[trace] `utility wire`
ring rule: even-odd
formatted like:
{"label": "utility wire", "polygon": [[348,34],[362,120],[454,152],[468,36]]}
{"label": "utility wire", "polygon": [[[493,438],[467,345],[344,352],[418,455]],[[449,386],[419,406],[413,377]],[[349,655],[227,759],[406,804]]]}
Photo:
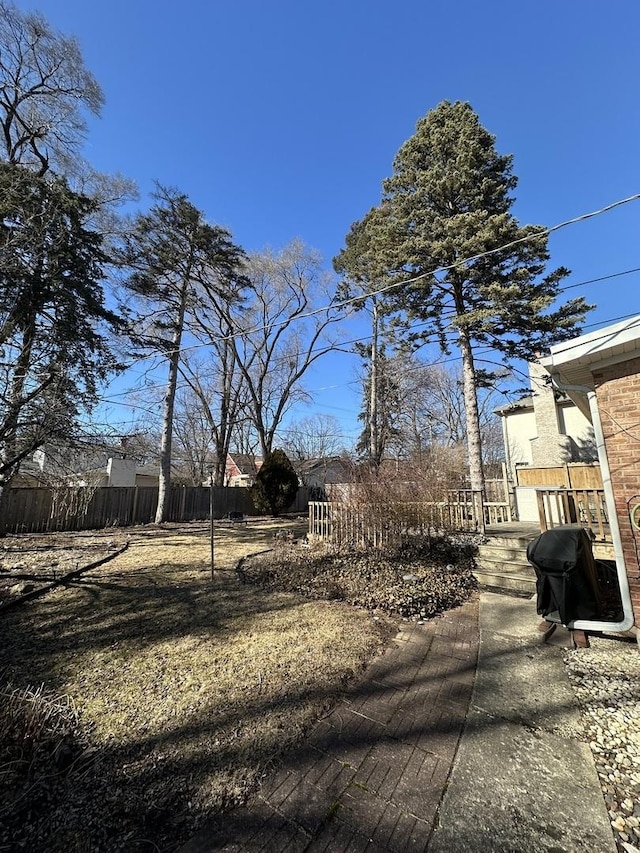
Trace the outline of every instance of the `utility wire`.
{"label": "utility wire", "polygon": [[[390,284],[362,295],[349,298],[333,304],[299,314],[295,317],[273,324],[273,328],[301,319],[353,304],[369,297],[382,294],[416,282],[424,278],[454,269],[480,259],[503,251],[514,246],[554,232],[574,224],[596,217],[628,203],[640,199],[640,192],[609,204],[592,212],[585,213],[547,228],[543,228],[501,246],[458,261],[448,266],[442,266],[414,277]],[[267,329],[266,324],[251,329],[238,331],[226,336],[215,336],[209,342],[196,344],[181,348],[181,352],[202,348],[210,345],[213,340],[224,341]],[[640,267],[600,277],[559,288],[559,292],[633,273],[640,272]],[[100,402],[123,405],[113,398],[125,396],[132,392],[127,391],[113,394],[108,397],[100,398]],[[138,362],[143,361],[159,355],[155,352],[134,359],[128,369]],[[164,388],[164,382],[159,384],[146,386],[144,390],[152,390]],[[369,335],[362,338],[346,342],[342,345],[363,342],[370,339]],[[617,319],[622,320],[635,315],[627,315]],[[428,340],[424,343],[434,342]]]}
{"label": "utility wire", "polygon": [[[377,289],[299,314],[294,317],[272,324],[273,329],[296,320],[304,319],[351,305],[373,296],[380,295],[441,273],[447,272],[470,263],[501,252],[514,246],[537,239],[567,227],[601,215],[621,206],[640,199],[640,193],[636,193],[591,212],[585,213],[546,228],[542,228],[500,246],[457,261],[452,264],[441,266],[413,277],[394,282]],[[181,352],[208,346],[210,342],[216,340],[221,342],[266,330],[270,327],[264,324],[225,335],[213,336],[208,343],[199,343],[182,348]],[[149,354],[136,359],[132,364],[153,356]]]}
{"label": "utility wire", "polygon": [[[575,283],[559,288],[558,293],[573,289],[639,272],[640,267],[638,267]],[[361,337],[344,341],[340,341],[338,345],[340,348],[358,343],[365,343],[373,337],[369,334]],[[196,348],[210,347],[210,342],[204,343],[200,343],[181,348],[181,352]],[[430,325],[429,320],[425,322],[411,325],[412,331],[421,329]],[[426,344],[437,342],[439,336],[435,333],[423,342]],[[145,360],[154,356],[158,357],[157,353],[142,356],[132,362],[132,365],[138,360]],[[273,359],[274,364],[280,361],[291,361],[287,355]],[[451,332],[446,338],[454,343],[458,336]],[[219,337],[211,340],[228,340],[231,336],[223,338]],[[141,376],[147,374],[148,370],[139,372]],[[146,387],[164,387],[164,384]],[[451,317],[456,316],[452,311]],[[133,370],[132,366],[126,369]],[[444,312],[445,319],[448,314]]]}
{"label": "utility wire", "polygon": [[[128,390],[114,393],[104,397],[100,397],[98,401],[102,403],[111,403],[128,407],[144,409],[142,405],[118,402],[117,398],[125,397],[131,394],[157,390],[164,390],[167,382],[159,382],[147,385],[140,389]],[[584,329],[594,328],[604,324],[608,325],[638,316],[634,313],[607,320],[583,325]],[[359,380],[349,380],[338,385],[334,385],[308,390],[308,394],[316,393],[334,388],[360,384]],[[567,288],[573,287],[604,280],[638,271],[638,270],[630,270],[605,276],[600,278],[578,283]],[[453,356],[431,362],[427,366],[435,366],[459,361],[461,356]],[[344,342],[340,346],[356,343],[361,343],[370,340],[371,334],[360,338]],[[436,343],[438,339],[438,335],[433,335],[424,341],[425,344]],[[491,346],[476,351],[480,354],[492,351]],[[183,390],[189,387],[188,383],[184,383],[177,386],[177,390]],[[426,365],[418,365],[409,370],[418,370]],[[412,328],[418,328],[429,324],[425,323]],[[602,340],[609,335],[603,334]],[[289,360],[283,356],[281,360]],[[455,337],[450,340],[455,343]]]}
{"label": "utility wire", "polygon": [[569,285],[559,288],[559,292],[564,292],[567,290],[574,288],[604,281],[638,272],[640,272],[640,267],[631,269],[607,275]]}

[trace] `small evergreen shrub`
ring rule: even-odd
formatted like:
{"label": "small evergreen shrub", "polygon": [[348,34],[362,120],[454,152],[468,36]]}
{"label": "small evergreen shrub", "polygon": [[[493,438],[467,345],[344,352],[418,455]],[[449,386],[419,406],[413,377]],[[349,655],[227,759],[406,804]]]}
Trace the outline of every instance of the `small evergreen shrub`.
{"label": "small evergreen shrub", "polygon": [[296,496],[298,488],[298,478],[288,456],[281,450],[275,450],[266,456],[257,476],[251,491],[254,504],[259,511],[267,512],[276,517],[289,508]]}

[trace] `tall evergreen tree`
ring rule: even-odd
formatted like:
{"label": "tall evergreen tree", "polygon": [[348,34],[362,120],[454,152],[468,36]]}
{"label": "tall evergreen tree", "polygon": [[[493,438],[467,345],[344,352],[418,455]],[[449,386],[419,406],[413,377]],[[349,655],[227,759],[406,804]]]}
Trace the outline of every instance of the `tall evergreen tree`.
{"label": "tall evergreen tree", "polygon": [[368,212],[362,220],[354,222],[345,240],[345,246],[333,261],[334,268],[342,277],[338,295],[339,300],[351,299],[355,309],[364,312],[369,316],[371,333],[369,346],[356,345],[355,350],[367,364],[365,373],[363,409],[358,418],[364,422],[364,430],[358,440],[357,449],[363,458],[367,461],[372,472],[379,466],[393,431],[389,401],[387,397],[390,377],[383,372],[388,363],[384,349],[388,330],[389,300],[377,292],[387,275],[382,259],[376,251],[376,231],[379,227],[381,218],[378,210],[374,208]]}
{"label": "tall evergreen tree", "polygon": [[70,441],[77,412],[90,409],[96,401],[99,388],[115,365],[105,334],[122,326],[118,317],[105,307],[102,283],[106,261],[102,237],[87,225],[96,207],[93,201],[70,190],[65,180],[39,176],[19,165],[0,163],[0,495],[22,461],[48,441]]}
{"label": "tall evergreen tree", "polygon": [[289,507],[295,498],[298,487],[298,478],[291,462],[283,450],[276,449],[266,454],[251,491],[254,502],[258,509],[268,510],[275,518]]}
{"label": "tall evergreen tree", "polygon": [[132,270],[127,282],[128,287],[141,301],[143,309],[134,338],[142,348],[158,354],[167,361],[167,377],[163,405],[160,459],[159,497],[155,523],[165,521],[168,513],[171,472],[172,434],[175,401],[184,335],[189,331],[196,332],[212,328],[208,317],[213,314],[226,316],[231,303],[237,301],[243,281],[239,270],[245,253],[232,242],[230,234],[223,228],[207,223],[203,214],[181,192],[159,186],[154,196],[156,202],[149,213],[138,215],[121,255],[121,262]]}
{"label": "tall evergreen tree", "polygon": [[529,359],[550,343],[573,335],[589,307],[581,297],[555,308],[561,280],[569,273],[564,267],[545,272],[549,256],[545,231],[538,226],[521,226],[511,211],[517,179],[512,171],[512,156],[497,153],[494,136],[481,126],[478,117],[468,103],[444,101],[418,121],[415,134],[401,146],[394,160],[392,176],[384,181],[374,248],[378,259],[400,285],[393,291],[397,305],[425,324],[421,335],[436,334],[445,353],[454,341],[461,353],[471,487],[479,495],[484,489],[477,394],[477,388],[488,376],[476,366],[477,347],[488,347],[506,359],[518,358]]}

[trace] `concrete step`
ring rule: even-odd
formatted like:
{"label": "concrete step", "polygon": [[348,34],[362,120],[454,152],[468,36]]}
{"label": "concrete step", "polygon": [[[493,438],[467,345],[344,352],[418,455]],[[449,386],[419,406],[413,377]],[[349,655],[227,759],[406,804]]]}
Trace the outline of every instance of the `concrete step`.
{"label": "concrete step", "polygon": [[516,559],[505,559],[500,556],[479,555],[475,559],[476,565],[489,571],[498,571],[506,573],[512,573],[529,575],[530,574],[535,577],[535,572],[533,568],[527,561],[520,558]]}
{"label": "concrete step", "polygon": [[536,594],[536,581],[535,574],[528,575],[523,572],[514,572],[495,570],[482,566],[477,566],[473,573],[482,589],[505,590],[523,595],[530,596]]}
{"label": "concrete step", "polygon": [[533,568],[526,559],[526,550],[529,543],[536,537],[532,534],[524,536],[520,535],[506,536],[489,536],[486,542],[479,546],[474,574],[482,588],[507,590],[524,595],[534,595],[536,590],[536,576]]}
{"label": "concrete step", "polygon": [[511,548],[525,552],[529,543],[535,539],[536,535],[520,536],[492,536],[490,535],[481,547],[492,546]]}
{"label": "concrete step", "polygon": [[516,561],[527,564],[526,553],[526,548],[520,548],[494,543],[487,543],[478,546],[478,554],[480,559],[489,559],[496,560],[501,559],[506,562]]}

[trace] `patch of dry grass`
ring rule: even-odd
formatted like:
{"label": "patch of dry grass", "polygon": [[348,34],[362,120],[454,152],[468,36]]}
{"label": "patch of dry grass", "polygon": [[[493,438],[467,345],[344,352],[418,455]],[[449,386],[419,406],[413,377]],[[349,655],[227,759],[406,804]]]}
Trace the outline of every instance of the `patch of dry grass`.
{"label": "patch of dry grass", "polygon": [[289,593],[266,591],[241,585],[231,571],[240,557],[272,545],[274,531],[288,523],[267,521],[243,526],[216,529],[216,575],[211,579],[207,525],[169,529],[134,530],[128,551],[63,588],[17,610],[5,613],[0,620],[0,670],[15,687],[44,684],[53,696],[69,696],[79,711],[79,728],[67,737],[65,762],[25,767],[18,787],[8,792],[0,817],[7,837],[33,851],[171,850],[191,833],[199,821],[219,810],[243,801],[278,755],[295,742],[388,638],[391,625],[343,604],[308,601]]}

